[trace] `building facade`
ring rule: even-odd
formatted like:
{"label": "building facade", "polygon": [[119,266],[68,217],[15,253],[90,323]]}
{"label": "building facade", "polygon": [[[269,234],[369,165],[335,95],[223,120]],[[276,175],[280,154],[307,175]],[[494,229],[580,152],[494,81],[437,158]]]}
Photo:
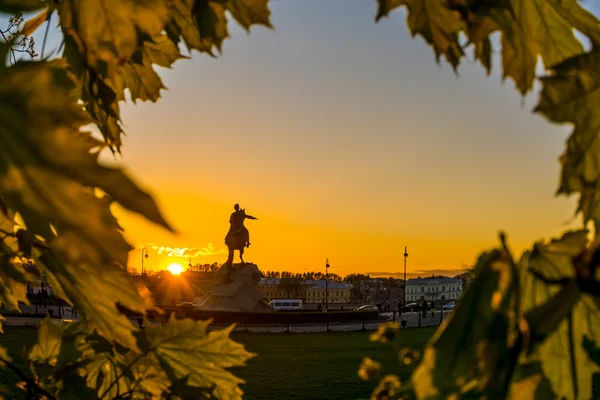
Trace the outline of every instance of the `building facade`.
{"label": "building facade", "polygon": [[275,299],[283,299],[288,298],[288,294],[282,289],[279,286],[281,280],[278,278],[271,278],[267,279],[263,278],[258,282],[257,287],[262,295],[262,297],[268,301]]}
{"label": "building facade", "polygon": [[311,304],[326,303],[326,294],[328,304],[343,304],[350,303],[351,284],[329,282],[325,283],[325,280],[305,280],[297,290],[291,291],[286,291],[280,285],[282,279],[276,278],[263,279],[258,282],[257,287],[260,291],[264,299],[268,301],[275,299],[284,299],[291,298],[300,299],[306,304]]}
{"label": "building facade", "polygon": [[406,303],[419,301],[422,297],[427,301],[451,301],[459,299],[462,294],[462,280],[453,278],[419,278],[415,279],[408,279],[406,286]]}
{"label": "building facade", "polygon": [[326,286],[325,280],[306,280],[305,282],[306,288],[306,298],[304,301],[309,304],[325,303],[326,295],[327,292],[327,304],[345,304],[350,303],[350,294],[352,285],[347,283],[341,283],[327,282],[327,289]]}

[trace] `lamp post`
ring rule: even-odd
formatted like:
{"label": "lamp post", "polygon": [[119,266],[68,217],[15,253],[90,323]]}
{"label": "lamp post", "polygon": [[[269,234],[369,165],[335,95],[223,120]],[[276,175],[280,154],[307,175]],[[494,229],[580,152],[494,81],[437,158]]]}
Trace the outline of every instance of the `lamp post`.
{"label": "lamp post", "polygon": [[141,276],[142,284],[144,281],[144,258],[148,259],[148,249],[144,247],[142,250],[141,269]]}
{"label": "lamp post", "polygon": [[328,268],[330,267],[329,262],[327,257],[326,262],[326,277],[325,281],[326,285],[326,296],[325,311],[328,311]]}
{"label": "lamp post", "polygon": [[404,292],[403,290],[404,297],[403,304],[403,308],[406,307],[406,292],[407,288],[406,273],[406,267],[408,254],[407,251],[407,246],[405,246],[404,261]]}

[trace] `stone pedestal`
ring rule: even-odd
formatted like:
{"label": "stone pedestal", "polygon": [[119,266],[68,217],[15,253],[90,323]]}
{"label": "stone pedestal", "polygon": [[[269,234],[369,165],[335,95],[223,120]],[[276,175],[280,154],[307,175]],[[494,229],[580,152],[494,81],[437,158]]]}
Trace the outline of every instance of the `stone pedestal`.
{"label": "stone pedestal", "polygon": [[261,276],[258,268],[255,264],[247,263],[243,264],[233,264],[230,268],[229,277],[227,277],[227,266],[222,266],[216,275],[214,284],[208,295],[203,298],[198,300],[196,304],[197,308],[204,310],[246,312],[273,312],[274,310],[263,300],[260,291],[255,287]]}

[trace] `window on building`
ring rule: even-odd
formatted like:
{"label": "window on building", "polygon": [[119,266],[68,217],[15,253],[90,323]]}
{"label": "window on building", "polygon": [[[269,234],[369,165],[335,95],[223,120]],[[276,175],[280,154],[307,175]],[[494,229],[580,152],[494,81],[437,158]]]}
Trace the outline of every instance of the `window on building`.
{"label": "window on building", "polygon": [[421,287],[421,291],[422,293],[425,292],[425,288],[423,287]]}
{"label": "window on building", "polygon": [[445,291],[445,286],[442,286],[442,291]]}

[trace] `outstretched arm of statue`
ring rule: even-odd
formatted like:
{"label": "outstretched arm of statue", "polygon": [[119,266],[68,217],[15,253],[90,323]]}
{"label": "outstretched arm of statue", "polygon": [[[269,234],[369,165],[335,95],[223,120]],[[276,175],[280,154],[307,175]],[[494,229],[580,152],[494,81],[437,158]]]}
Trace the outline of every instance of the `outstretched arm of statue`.
{"label": "outstretched arm of statue", "polygon": [[249,219],[258,220],[258,218],[248,215],[245,215],[245,217]]}

